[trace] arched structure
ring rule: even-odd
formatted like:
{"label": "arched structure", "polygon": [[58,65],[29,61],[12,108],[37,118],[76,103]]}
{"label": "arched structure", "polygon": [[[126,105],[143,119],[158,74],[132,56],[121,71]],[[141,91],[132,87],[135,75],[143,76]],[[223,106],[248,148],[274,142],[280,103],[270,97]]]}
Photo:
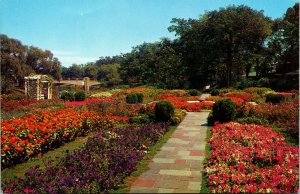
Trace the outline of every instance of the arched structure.
{"label": "arched structure", "polygon": [[52,89],[53,79],[50,77],[46,75],[32,75],[25,77],[25,95],[30,99],[38,99],[36,100],[45,99],[52,99]]}

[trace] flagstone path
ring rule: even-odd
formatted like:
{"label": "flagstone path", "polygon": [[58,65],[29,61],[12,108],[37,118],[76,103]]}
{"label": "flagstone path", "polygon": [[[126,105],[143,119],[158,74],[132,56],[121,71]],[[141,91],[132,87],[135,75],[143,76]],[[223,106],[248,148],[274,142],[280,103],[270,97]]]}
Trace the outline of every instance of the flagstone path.
{"label": "flagstone path", "polygon": [[206,125],[209,112],[188,112],[186,116],[176,129],[169,140],[162,146],[149,165],[149,170],[142,173],[132,185],[129,193],[199,193],[201,188],[202,173],[203,167],[202,163],[205,157],[206,135],[207,127]]}

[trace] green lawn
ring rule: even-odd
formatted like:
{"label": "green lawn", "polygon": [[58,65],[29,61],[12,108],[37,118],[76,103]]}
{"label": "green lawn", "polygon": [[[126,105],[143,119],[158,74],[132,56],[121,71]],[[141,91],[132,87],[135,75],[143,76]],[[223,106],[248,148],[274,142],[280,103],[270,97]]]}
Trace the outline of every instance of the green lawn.
{"label": "green lawn", "polygon": [[[213,127],[208,127],[207,130],[206,145],[205,149],[206,157],[203,162],[204,167],[204,169],[208,161],[208,158],[211,152],[211,149],[208,143],[208,141],[211,136],[211,128]],[[207,173],[202,172],[202,176],[201,187],[200,193],[209,193],[210,189],[209,191],[208,181],[208,178],[206,174]]]}

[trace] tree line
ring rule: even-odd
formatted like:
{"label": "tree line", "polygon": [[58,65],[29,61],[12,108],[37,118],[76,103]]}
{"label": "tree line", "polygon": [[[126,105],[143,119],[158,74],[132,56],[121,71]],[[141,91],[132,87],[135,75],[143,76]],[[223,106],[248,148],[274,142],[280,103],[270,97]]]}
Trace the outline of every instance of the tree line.
{"label": "tree line", "polygon": [[[274,74],[285,74],[299,69],[299,2],[292,7],[288,8],[285,14],[280,18],[274,20],[264,15],[263,11],[258,11],[244,5],[238,6],[230,6],[207,12],[202,15],[197,19],[192,19],[172,18],[171,25],[168,30],[175,33],[176,38],[172,40],[165,38],[153,43],[146,43],[133,47],[131,52],[125,54],[112,57],[102,57],[93,64],[81,65],[82,75],[90,76],[99,80],[107,80],[115,78],[119,81],[110,83],[121,83],[133,86],[138,85],[154,85],[159,87],[172,88],[200,88],[209,83],[213,82],[217,82],[219,86],[230,86],[242,80],[244,76],[248,78],[251,71],[255,71],[256,79],[272,76]],[[106,74],[101,71],[97,73],[101,65],[114,64],[110,71],[117,72],[109,78],[105,78]],[[70,75],[76,65],[62,71]],[[63,78],[67,75],[63,73]],[[117,67],[115,64],[121,64]],[[90,72],[94,72],[91,76]]]}
{"label": "tree line", "polygon": [[120,84],[127,84],[132,86],[143,85],[152,85],[165,88],[200,88],[211,82],[217,82],[219,86],[231,86],[249,76],[250,72],[256,72],[256,79],[271,76],[275,74],[284,74],[299,70],[299,2],[287,9],[285,14],[281,18],[272,19],[264,15],[263,11],[258,11],[246,6],[230,6],[216,10],[206,12],[197,19],[191,19],[173,18],[168,30],[176,35],[175,39],[164,38],[152,43],[143,43],[132,48],[131,52],[111,57],[100,57],[95,63],[74,64],[67,68],[65,67],[60,68],[60,64],[50,51],[43,51],[37,48],[23,46],[19,41],[7,38],[5,35],[1,35],[1,46],[1,51],[5,52],[4,62],[1,61],[1,74],[10,79],[22,79],[22,75],[32,71],[39,73],[50,73],[54,78],[59,79],[61,74],[63,79],[88,77],[99,80],[107,86],[112,86]]}
{"label": "tree line", "polygon": [[61,79],[61,64],[59,60],[55,57],[54,57],[52,52],[48,50],[43,50],[33,46],[28,46],[24,45],[18,40],[11,38],[4,34],[0,34],[0,38],[1,64],[1,92],[5,93],[10,86],[14,85],[18,85],[22,86],[24,83],[24,76],[27,76],[33,73],[36,74],[47,74],[58,80]]}

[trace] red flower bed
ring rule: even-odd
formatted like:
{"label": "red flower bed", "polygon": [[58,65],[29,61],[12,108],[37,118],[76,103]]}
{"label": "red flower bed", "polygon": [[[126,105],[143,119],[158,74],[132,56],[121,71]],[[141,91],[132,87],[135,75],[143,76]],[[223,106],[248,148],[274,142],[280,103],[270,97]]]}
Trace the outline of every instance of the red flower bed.
{"label": "red flower bed", "polygon": [[108,102],[112,102],[115,100],[111,97],[107,97],[105,98],[87,98],[83,101],[78,101],[66,102],[67,106],[71,106],[69,107],[73,106],[74,107],[83,106],[87,104],[91,104],[100,102],[104,101]]}
{"label": "red flower bed", "polygon": [[276,94],[282,95],[284,97],[285,101],[288,101],[292,99],[295,94],[294,93],[280,92],[276,92]]}
{"label": "red flower bed", "polygon": [[174,107],[178,109],[184,109],[191,112],[196,112],[201,110],[202,109],[212,109],[213,102],[205,102],[207,101],[202,102],[188,103],[186,99],[187,98],[179,97],[175,96],[171,94],[161,94],[156,97],[159,99],[168,101],[173,104]]}
{"label": "red flower bed", "polygon": [[284,128],[290,133],[294,136],[299,136],[299,102],[298,100],[294,100],[294,102],[287,103],[283,103],[274,105],[270,103],[260,104],[254,107],[255,116],[262,119],[267,120],[272,126],[276,127],[280,127]]}
{"label": "red flower bed", "polygon": [[5,110],[6,111],[10,111],[14,110],[19,109],[24,106],[29,106],[27,105],[33,104],[39,102],[36,100],[28,100],[24,99],[22,100],[1,100],[1,109]]}
{"label": "red flower bed", "polygon": [[[2,167],[7,167],[26,160],[30,157],[39,153],[44,152],[54,147],[56,147],[66,142],[74,140],[78,136],[84,135],[91,131],[112,126],[106,122],[109,119],[114,119],[113,117],[109,116],[102,117],[92,111],[77,111],[70,109],[65,109],[52,112],[42,112],[38,115],[27,117],[20,117],[22,118],[8,120],[1,123],[2,132],[1,141],[1,145]],[[120,120],[120,117],[115,119]]]}
{"label": "red flower bed", "polygon": [[243,99],[245,101],[251,100],[255,98],[254,96],[248,93],[244,92],[231,92],[224,95],[227,97],[233,97]]}
{"label": "red flower bed", "polygon": [[250,124],[241,125],[237,123],[231,122],[229,123],[216,125],[212,130],[212,135],[209,141],[210,146],[212,149],[205,172],[207,173],[209,185],[212,192],[254,192],[258,193],[265,192],[271,192],[275,193],[280,192],[293,193],[298,191],[298,186],[299,154],[298,147],[294,146],[287,146],[282,135],[276,133],[270,128],[258,125]]}

